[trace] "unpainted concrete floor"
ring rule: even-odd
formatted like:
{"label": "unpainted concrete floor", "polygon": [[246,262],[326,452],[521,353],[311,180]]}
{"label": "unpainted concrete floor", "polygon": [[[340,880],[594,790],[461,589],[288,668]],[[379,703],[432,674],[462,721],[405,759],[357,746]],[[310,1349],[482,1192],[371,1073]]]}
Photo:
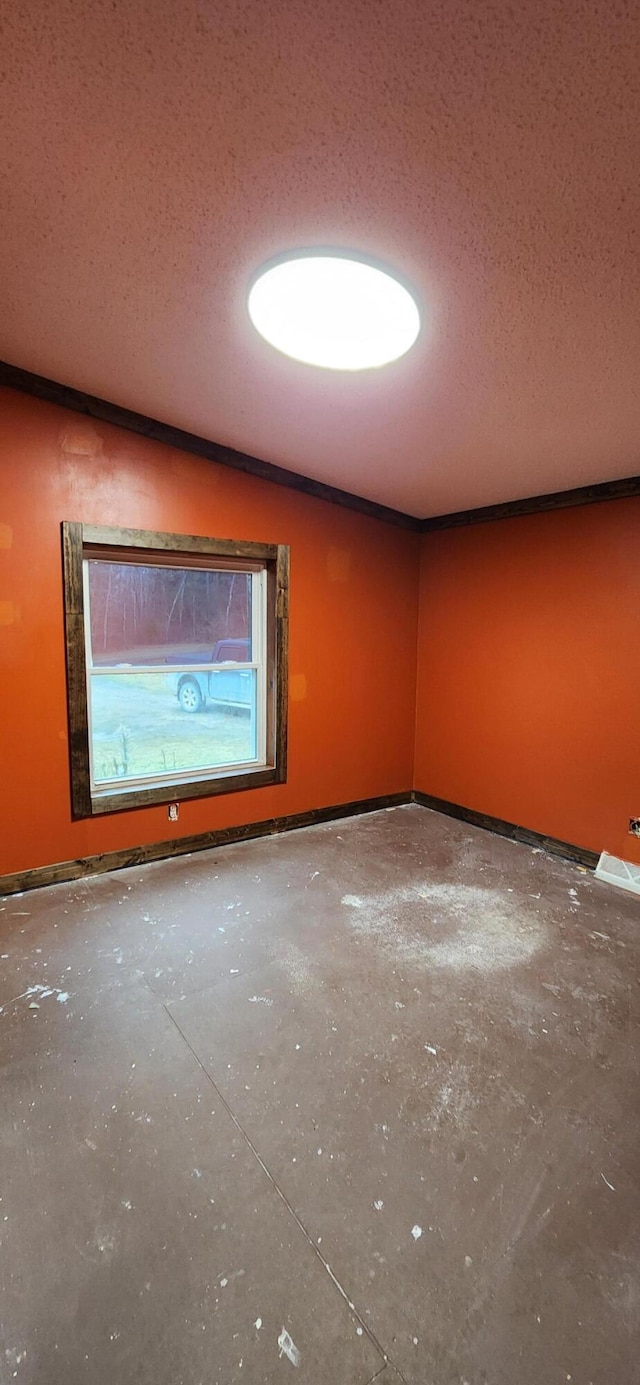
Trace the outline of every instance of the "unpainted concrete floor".
{"label": "unpainted concrete floor", "polygon": [[575,867],[413,806],[4,899],[0,915],[1,1157],[0,1171],[1,1385],[305,1385],[556,1385],[633,1385],[639,1378],[638,902]]}

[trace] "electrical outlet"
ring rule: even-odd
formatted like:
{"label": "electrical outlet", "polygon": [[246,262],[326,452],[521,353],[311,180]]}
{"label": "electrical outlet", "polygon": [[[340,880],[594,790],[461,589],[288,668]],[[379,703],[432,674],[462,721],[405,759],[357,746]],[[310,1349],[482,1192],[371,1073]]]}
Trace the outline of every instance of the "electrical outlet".
{"label": "electrical outlet", "polygon": [[629,833],[637,837],[640,837],[640,817],[632,817],[629,821]]}
{"label": "electrical outlet", "polygon": [[168,817],[170,821],[175,822],[178,820],[179,814],[179,804],[175,802],[168,805]]}

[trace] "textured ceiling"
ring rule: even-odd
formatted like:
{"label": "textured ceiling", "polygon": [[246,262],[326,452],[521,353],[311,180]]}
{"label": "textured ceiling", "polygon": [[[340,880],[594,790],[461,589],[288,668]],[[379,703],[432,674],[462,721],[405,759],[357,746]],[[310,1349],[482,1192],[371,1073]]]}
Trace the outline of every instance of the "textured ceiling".
{"label": "textured ceiling", "polygon": [[[635,0],[521,0],[517,3],[407,0],[41,0],[12,5],[6,1],[0,41],[3,71],[0,161],[0,357],[12,363],[397,508],[426,516],[637,473],[640,430],[640,7]],[[410,356],[383,371],[344,376],[314,370],[281,357],[254,335],[245,310],[246,283],[257,265],[285,248],[331,243],[363,250],[393,264],[415,284],[425,309],[426,328]]]}

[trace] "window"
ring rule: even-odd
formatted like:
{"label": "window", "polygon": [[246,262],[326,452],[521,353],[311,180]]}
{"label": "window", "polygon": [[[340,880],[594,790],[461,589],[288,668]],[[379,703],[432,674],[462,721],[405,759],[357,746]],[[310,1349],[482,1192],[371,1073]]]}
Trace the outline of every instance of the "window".
{"label": "window", "polygon": [[221,540],[65,523],[63,527],[64,580],[73,814],[78,818],[150,804],[284,782],[286,775],[286,730],[289,549],[285,546]]}

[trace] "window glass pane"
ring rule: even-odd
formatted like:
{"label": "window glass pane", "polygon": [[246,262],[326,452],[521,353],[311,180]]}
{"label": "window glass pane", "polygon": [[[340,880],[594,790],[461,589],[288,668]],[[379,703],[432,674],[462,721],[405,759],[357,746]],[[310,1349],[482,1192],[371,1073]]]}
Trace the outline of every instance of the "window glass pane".
{"label": "window glass pane", "polygon": [[164,672],[96,673],[90,677],[92,757],[94,783],[98,786],[112,781],[123,784],[129,780],[156,774],[170,779],[177,773],[199,771],[257,759],[256,670],[229,669],[216,672],[199,671],[189,675]]}
{"label": "window glass pane", "polygon": [[251,573],[237,571],[220,571],[88,560],[91,643],[94,668],[126,663],[132,664],[197,663],[251,660]]}

